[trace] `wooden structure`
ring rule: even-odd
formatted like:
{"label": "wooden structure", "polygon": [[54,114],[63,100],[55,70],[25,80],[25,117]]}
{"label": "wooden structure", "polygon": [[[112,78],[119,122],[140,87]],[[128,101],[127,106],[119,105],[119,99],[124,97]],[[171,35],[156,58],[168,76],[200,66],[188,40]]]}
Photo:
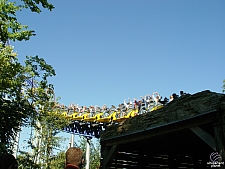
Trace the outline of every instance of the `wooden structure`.
{"label": "wooden structure", "polygon": [[225,95],[217,93],[211,92],[207,90],[192,95],[188,94],[182,96],[164,106],[164,108],[154,111],[151,113],[142,114],[115,125],[108,126],[105,131],[101,133],[101,168],[106,169],[112,168],[117,169],[139,169],[152,168],[167,169],[186,168],[190,169],[201,168],[211,168],[213,161],[220,162],[219,168],[225,168],[224,162],[225,158],[224,144],[225,142]]}

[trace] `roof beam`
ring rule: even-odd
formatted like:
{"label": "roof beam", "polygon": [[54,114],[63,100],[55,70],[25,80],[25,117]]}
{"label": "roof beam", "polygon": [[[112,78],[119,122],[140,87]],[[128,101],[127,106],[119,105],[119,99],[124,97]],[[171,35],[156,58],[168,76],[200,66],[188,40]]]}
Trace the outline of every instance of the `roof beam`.
{"label": "roof beam", "polygon": [[207,132],[201,128],[197,126],[193,127],[188,128],[193,132],[207,144],[214,150],[216,151],[216,148],[215,141],[214,137]]}

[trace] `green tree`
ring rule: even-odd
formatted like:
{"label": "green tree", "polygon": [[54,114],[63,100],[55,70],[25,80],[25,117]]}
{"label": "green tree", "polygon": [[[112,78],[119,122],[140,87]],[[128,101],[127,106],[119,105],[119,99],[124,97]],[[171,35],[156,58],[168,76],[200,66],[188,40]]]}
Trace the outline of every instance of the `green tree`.
{"label": "green tree", "polygon": [[225,92],[225,80],[223,80],[223,82],[222,91]]}
{"label": "green tree", "polygon": [[26,152],[22,152],[21,154],[17,156],[17,160],[19,164],[18,167],[20,169],[27,169],[36,168],[40,168],[40,165],[33,162],[33,156]]}
{"label": "green tree", "polygon": [[[98,169],[100,165],[100,143],[98,139],[95,143],[92,139],[88,141],[90,141],[90,168],[91,169]],[[78,146],[82,149],[84,153],[86,152],[86,148],[87,138],[85,137],[79,137],[81,138]]]}
{"label": "green tree", "polygon": [[[13,52],[13,48],[9,45],[8,41],[18,41],[29,40],[32,36],[36,36],[34,30],[29,30],[27,25],[24,25],[18,21],[16,14],[17,12],[27,8],[32,12],[41,13],[41,8],[45,8],[51,11],[55,7],[46,0],[21,0],[20,4],[6,0],[0,0],[0,82],[0,149],[0,153],[4,151],[10,151],[12,144],[12,140],[14,140],[16,133],[20,131],[20,125],[30,126],[35,129],[37,135],[32,135],[28,141],[29,145],[28,146],[32,149],[32,153],[25,152],[21,152],[18,158],[19,164],[19,168],[23,169],[28,168],[49,168],[62,165],[63,153],[59,153],[57,156],[53,156],[54,149],[59,149],[60,138],[56,136],[60,129],[69,122],[55,114],[55,101],[52,101],[52,97],[54,89],[52,84],[48,84],[48,78],[55,75],[55,72],[51,65],[49,65],[41,58],[37,56],[33,57],[26,57],[25,65],[20,63],[17,57],[17,53]],[[35,145],[33,141],[35,139],[39,141]],[[30,86],[25,82],[30,81]],[[39,164],[36,160],[39,159]]]}
{"label": "green tree", "polygon": [[[28,145],[29,149],[32,149],[32,153],[25,152],[21,152],[21,156],[23,156],[27,154],[29,154],[29,159],[31,163],[31,165],[36,164],[41,168],[51,169],[55,168],[52,166],[60,166],[64,165],[65,161],[65,157],[64,160],[62,154],[63,149],[61,147],[61,143],[66,140],[65,139],[61,137],[57,136],[57,135],[63,127],[67,126],[70,120],[66,120],[62,115],[61,117],[60,112],[55,112],[59,110],[54,109],[45,111],[47,110],[41,109],[43,110],[40,110],[42,115],[39,118],[36,124],[37,125],[33,125],[36,134],[31,136],[29,140],[28,141]],[[25,164],[23,159],[18,161],[20,165],[19,169],[23,169],[26,168],[27,164],[26,162]],[[59,151],[62,153],[54,153]],[[35,166],[32,167],[35,168]]]}
{"label": "green tree", "polygon": [[[1,119],[0,128],[0,152],[10,150],[12,140],[15,138],[15,134],[20,130],[20,126],[29,124],[33,122],[41,116],[37,108],[50,99],[46,91],[49,88],[53,89],[53,85],[48,84],[48,78],[55,75],[55,70],[42,59],[37,56],[33,57],[29,57],[28,56],[24,66],[20,63],[15,52],[14,53],[12,47],[7,45],[9,40],[17,41],[28,40],[36,33],[32,30],[28,30],[28,26],[20,24],[17,19],[16,12],[28,7],[33,12],[41,13],[41,7],[51,10],[55,7],[46,0],[21,0],[22,3],[18,5],[14,2],[10,2],[7,0],[0,0],[0,74],[0,121]],[[32,80],[32,85],[30,88],[24,83],[28,80]],[[37,84],[37,87],[34,88],[33,84]]]}
{"label": "green tree", "polygon": [[[16,54],[12,52],[12,47],[8,46],[1,48],[2,44],[0,44],[0,60],[2,64],[0,66],[0,116],[1,121],[0,126],[0,144],[1,150],[8,150],[12,147],[11,142],[14,138],[16,133],[20,131],[20,126],[23,125],[33,124],[34,121],[42,116],[38,108],[45,104],[51,98],[46,94],[46,90],[53,87],[52,85],[47,83],[47,77],[55,75],[54,69],[37,56],[35,57],[28,57],[24,66],[20,64],[15,56]],[[27,86],[26,80],[32,81],[32,85],[36,84],[36,87],[32,86]],[[51,105],[55,103],[50,102]]]}
{"label": "green tree", "polygon": [[50,168],[53,169],[57,169],[55,168],[60,169],[61,167],[61,169],[65,167],[65,152],[62,151],[60,152],[55,156],[51,157],[50,164]]}
{"label": "green tree", "polygon": [[[41,166],[47,169],[50,169],[51,167],[52,162],[55,159],[62,157],[60,155],[62,154],[57,154],[60,156],[56,156],[54,153],[54,151],[58,151],[58,150],[62,151],[61,147],[61,143],[66,140],[65,139],[58,136],[57,135],[61,130],[63,128],[69,124],[69,120],[66,119],[62,116],[61,115],[62,112],[57,112],[59,111],[53,108],[52,110],[47,112],[48,114],[47,116],[43,116],[39,119],[40,125],[40,130],[37,130],[40,138],[41,138],[41,141],[39,145],[37,153],[40,155]],[[59,162],[58,165],[61,165],[61,162]]]}
{"label": "green tree", "polygon": [[40,13],[41,11],[39,3],[44,8],[46,8],[51,11],[55,7],[46,0],[20,0],[23,2],[20,4],[18,6],[16,2],[10,2],[7,0],[0,0],[0,39],[1,43],[6,44],[10,40],[16,41],[29,40],[31,36],[34,36],[35,34],[34,30],[28,30],[28,26],[26,25],[21,24],[18,20],[16,16],[16,12],[19,11],[23,10],[24,8],[28,8],[33,12]]}

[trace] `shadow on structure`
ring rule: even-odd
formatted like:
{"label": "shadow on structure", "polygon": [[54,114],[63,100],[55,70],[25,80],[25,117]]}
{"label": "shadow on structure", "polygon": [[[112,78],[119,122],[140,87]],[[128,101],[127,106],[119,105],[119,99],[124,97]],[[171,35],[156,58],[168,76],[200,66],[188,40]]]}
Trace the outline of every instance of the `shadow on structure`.
{"label": "shadow on structure", "polygon": [[221,162],[220,168],[224,168],[225,154],[224,150],[225,124],[225,95],[211,92],[209,91],[205,91],[192,95],[186,96],[166,106],[161,110],[157,110],[149,114],[145,114],[135,117],[117,125],[110,126],[101,134],[101,151],[102,159],[100,168],[105,169],[111,168],[120,169],[130,169],[128,168],[141,169],[155,168],[162,169],[176,169],[180,168],[193,169],[198,169],[211,168],[210,162],[212,162],[211,154],[216,151],[218,154],[216,161]]}

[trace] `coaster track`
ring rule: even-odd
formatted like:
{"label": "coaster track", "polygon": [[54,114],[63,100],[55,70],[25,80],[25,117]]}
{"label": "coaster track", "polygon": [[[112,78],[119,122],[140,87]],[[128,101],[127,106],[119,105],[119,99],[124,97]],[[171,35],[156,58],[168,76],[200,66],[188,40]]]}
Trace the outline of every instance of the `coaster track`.
{"label": "coaster track", "polygon": [[119,104],[117,108],[113,105],[109,109],[105,104],[101,108],[97,106],[93,106],[87,107],[83,106],[79,107],[77,104],[72,104],[68,107],[61,105],[57,106],[59,110],[58,115],[59,115],[71,120],[71,124],[70,124],[63,129],[65,132],[74,134],[81,135],[92,138],[92,137],[99,138],[102,131],[109,125],[113,125],[130,118],[132,118],[141,114],[148,113],[161,108],[169,101],[166,97],[162,102],[157,91],[151,96],[147,97],[147,95],[141,100],[137,101],[134,97],[134,102],[130,102],[130,100],[127,104],[125,99],[123,104]]}

